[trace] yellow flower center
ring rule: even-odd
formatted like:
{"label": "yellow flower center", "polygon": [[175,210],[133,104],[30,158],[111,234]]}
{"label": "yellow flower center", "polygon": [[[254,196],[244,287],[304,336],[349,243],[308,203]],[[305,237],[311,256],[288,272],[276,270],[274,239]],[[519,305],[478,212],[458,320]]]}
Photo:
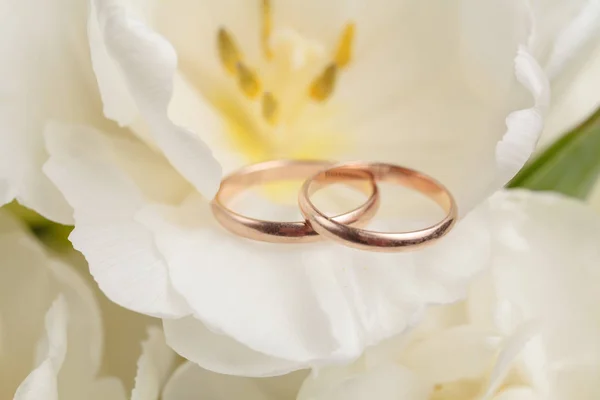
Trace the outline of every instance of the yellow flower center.
{"label": "yellow flower center", "polygon": [[229,136],[233,146],[252,162],[276,158],[327,158],[343,149],[343,132],[333,132],[331,125],[323,122],[340,112],[339,108],[328,101],[335,91],[341,71],[351,63],[356,28],[354,22],[347,23],[340,34],[338,42],[332,51],[328,51],[322,44],[306,38],[293,29],[274,29],[271,1],[262,0],[261,57],[257,60],[249,60],[226,27],[220,27],[216,37],[218,53],[222,67],[231,80],[236,83],[237,94],[216,100],[216,105],[226,117]]}

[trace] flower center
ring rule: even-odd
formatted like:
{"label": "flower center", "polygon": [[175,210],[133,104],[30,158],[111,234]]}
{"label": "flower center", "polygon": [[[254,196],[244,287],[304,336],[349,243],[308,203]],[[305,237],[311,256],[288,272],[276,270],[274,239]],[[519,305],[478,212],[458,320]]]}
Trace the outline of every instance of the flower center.
{"label": "flower center", "polygon": [[335,146],[339,148],[338,137],[324,121],[337,112],[329,101],[336,88],[341,71],[351,63],[355,29],[355,23],[348,22],[341,31],[337,45],[330,51],[320,43],[306,38],[295,30],[288,28],[274,28],[271,1],[262,0],[260,42],[261,56],[256,60],[249,60],[232,35],[224,26],[220,28],[216,37],[218,53],[222,67],[236,87],[235,93],[217,104],[225,116],[233,145],[252,161],[283,157],[292,158],[314,158],[331,153],[330,149]]}

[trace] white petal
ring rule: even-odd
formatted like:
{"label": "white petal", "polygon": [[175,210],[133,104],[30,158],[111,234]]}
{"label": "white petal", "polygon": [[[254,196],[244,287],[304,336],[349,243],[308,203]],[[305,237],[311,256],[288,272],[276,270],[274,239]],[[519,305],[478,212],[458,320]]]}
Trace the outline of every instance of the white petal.
{"label": "white petal", "polygon": [[292,400],[296,398],[296,394],[299,387],[298,377],[303,376],[289,375],[275,378],[261,379],[256,379],[224,375],[219,374],[202,369],[196,365],[188,362],[180,366],[175,372],[167,384],[163,393],[163,400],[191,400],[201,398],[215,400],[230,400],[234,399],[255,400]]}
{"label": "white petal", "polygon": [[102,329],[98,307],[91,291],[79,275],[69,265],[50,259],[38,243],[26,233],[22,227],[6,213],[1,212],[0,219],[0,308],[3,318],[2,339],[5,343],[0,360],[0,375],[8,377],[0,387],[0,398],[5,396],[4,390],[14,391],[13,382],[22,380],[31,369],[35,342],[42,333],[43,327],[43,316],[54,299],[60,295],[65,299],[71,317],[68,326],[69,346],[71,350],[67,355],[61,371],[66,376],[70,376],[71,380],[61,378],[61,393],[66,394],[79,389],[78,377],[92,377],[99,369],[102,350]]}
{"label": "white petal", "polygon": [[597,383],[600,376],[600,366],[596,363],[589,364],[569,365],[557,365],[550,377],[554,384],[552,388],[552,393],[558,399],[566,399],[575,398],[585,400],[591,400],[598,399],[600,395],[600,389]]}
{"label": "white petal", "polygon": [[[103,291],[114,301],[125,307],[152,315],[177,317],[187,314],[188,308],[184,301],[171,287],[167,269],[161,256],[156,250],[150,232],[133,220],[133,215],[147,200],[149,194],[147,177],[136,180],[135,171],[127,171],[125,162],[119,160],[118,155],[111,147],[121,147],[120,138],[115,144],[106,136],[89,128],[72,126],[53,126],[46,134],[47,144],[51,157],[45,167],[45,171],[63,192],[74,209],[77,225],[70,238],[76,248],[86,256],[92,273]],[[163,185],[166,191],[173,190],[177,192],[183,190],[177,182],[172,181],[172,173],[161,158],[142,146],[129,146],[130,156],[134,154],[141,159],[151,159],[150,163],[162,173],[151,176],[154,184]]]}
{"label": "white petal", "polygon": [[542,3],[537,5],[537,13],[557,13],[570,14],[570,19],[565,18],[559,23],[551,17],[545,20],[543,15],[539,17],[545,25],[539,24],[548,31],[542,33],[551,36],[556,34],[544,68],[552,79],[560,73],[582,53],[584,49],[600,44],[598,37],[600,33],[600,3],[594,0],[581,0],[562,4],[557,2],[549,7]]}
{"label": "white petal", "polygon": [[167,342],[174,350],[184,357],[212,371],[227,374],[258,377],[280,375],[302,368],[300,363],[270,356],[253,350],[231,338],[225,335],[210,331],[205,325],[192,317],[175,320],[163,320],[164,329]]}
{"label": "white petal", "polygon": [[18,388],[15,394],[15,400],[35,400],[40,399],[59,400],[58,381],[58,375],[64,361],[67,349],[67,326],[69,317],[66,302],[63,296],[59,296],[54,302],[48,311],[45,318],[45,337],[42,338],[38,346],[38,357],[41,361],[37,367],[32,371]]}
{"label": "white petal", "polygon": [[[427,304],[453,302],[465,295],[468,280],[479,271],[488,255],[485,210],[468,218],[444,241],[437,246],[419,253],[400,255],[381,255],[357,252],[326,244],[285,247],[239,239],[224,231],[211,220],[209,208],[202,199],[191,197],[180,208],[166,207],[147,207],[136,217],[154,232],[158,247],[167,260],[174,285],[194,310],[194,315],[210,329],[228,336],[260,353],[288,361],[293,365],[308,367],[354,359],[362,353],[364,347],[401,332],[409,326]],[[216,366],[203,364],[201,356],[190,357],[189,350],[177,350],[210,370]],[[272,366],[265,364],[265,372],[253,371],[251,375],[273,373]],[[464,247],[471,246],[475,242],[480,244],[477,251],[463,251]],[[197,352],[206,351],[197,340]],[[221,372],[235,372],[217,369]]]}
{"label": "white petal", "polygon": [[541,139],[540,148],[545,148],[556,139],[586,119],[595,111],[600,107],[600,99],[592,88],[600,86],[600,76],[597,72],[600,68],[600,42],[592,52],[591,57],[581,60],[582,65],[573,75],[560,78],[567,82],[562,83],[563,88],[558,83],[553,91],[554,94],[557,89],[562,89],[560,96],[553,96],[553,100],[545,130]]}
{"label": "white petal", "polygon": [[299,395],[297,400],[359,400],[368,399],[395,400],[399,399],[426,400],[430,398],[431,386],[407,368],[394,364],[385,364],[360,374],[337,378],[338,380],[330,381],[318,374],[311,375],[306,381]]}
{"label": "white petal", "polygon": [[76,269],[92,289],[99,306],[103,325],[104,341],[101,370],[103,378],[95,381],[93,390],[97,399],[116,398],[114,393],[119,392],[122,398],[129,397],[133,388],[136,374],[137,364],[142,349],[140,345],[148,337],[148,329],[159,326],[162,320],[128,310],[109,300],[99,288],[97,283],[89,271],[89,267],[83,255],[75,249],[65,254],[65,260]]}
{"label": "white petal", "polygon": [[[543,116],[549,94],[547,79],[527,46],[531,26],[525,2],[497,2],[468,0],[455,3],[445,3],[443,7],[422,2],[402,3],[404,7],[378,19],[373,19],[369,24],[381,24],[381,30],[364,38],[361,22],[367,25],[367,15],[373,15],[375,10],[360,16],[357,26],[356,62],[341,74],[334,100],[349,109],[340,114],[340,129],[349,136],[351,150],[337,157],[345,159],[375,159],[394,162],[424,171],[439,179],[451,189],[458,201],[460,212],[464,215],[482,200],[501,187],[521,168],[533,151],[542,128]],[[388,12],[388,1],[372,7],[381,7],[380,14]],[[474,178],[470,172],[476,169],[479,173]]]}
{"label": "white petal", "polygon": [[447,383],[464,379],[477,379],[481,377],[494,358],[501,343],[499,337],[492,332],[475,328],[467,325],[446,330],[430,336],[410,346],[401,357],[402,363],[419,376],[431,383]]}
{"label": "white petal", "polygon": [[489,194],[505,185],[522,167],[534,151],[543,126],[543,116],[548,106],[549,100],[549,84],[536,60],[532,56],[526,47],[521,46],[515,59],[515,74],[520,83],[530,91],[534,101],[533,107],[512,112],[506,119],[507,130],[496,146],[497,178],[497,186],[493,186]]}
{"label": "white petal", "polygon": [[42,166],[47,158],[42,133],[47,122],[53,120],[60,120],[65,122],[90,123],[100,127],[106,125],[102,118],[101,105],[94,80],[87,48],[85,27],[87,11],[86,2],[71,0],[28,0],[6,3],[0,7],[0,16],[4,22],[0,30],[0,35],[11,40],[4,40],[0,49],[2,59],[11,61],[2,64],[1,71],[4,78],[1,85],[2,105],[0,112],[0,121],[2,128],[0,135],[0,181],[4,180],[10,191],[22,204],[35,210],[50,219],[64,223],[72,223],[72,211],[60,193],[42,172]]}
{"label": "white petal", "polygon": [[[94,69],[99,72],[99,82],[106,106],[109,111],[120,107],[124,103],[120,99],[123,90],[112,79],[125,82],[133,100],[147,124],[156,143],[179,172],[189,180],[206,198],[211,199],[218,190],[221,172],[220,165],[213,157],[209,148],[192,132],[177,126],[168,118],[167,110],[172,96],[174,76],[177,64],[177,57],[175,51],[168,41],[148,27],[140,18],[145,2],[136,7],[125,8],[123,2],[116,0],[94,0],[91,18],[96,18],[101,32],[92,37],[91,48],[95,62]],[[133,119],[128,114],[121,123],[131,123]],[[117,68],[106,58],[108,52],[122,76],[117,73]],[[125,108],[131,113],[131,101],[126,100]],[[103,39],[103,46],[94,46],[98,41],[97,35]],[[115,87],[119,88],[115,93],[110,91]],[[102,70],[108,66],[110,71]],[[92,24],[92,31],[97,28]]]}
{"label": "white petal", "polygon": [[482,398],[484,400],[492,398],[493,394],[497,392],[498,388],[501,387],[518,357],[529,342],[536,337],[539,332],[539,326],[535,323],[525,323],[510,337],[505,340],[502,346],[502,349],[497,358],[493,369],[490,375],[486,391]]}
{"label": "white petal", "polygon": [[3,179],[0,179],[0,206],[1,206],[8,203],[12,200],[13,200],[15,196],[14,192],[11,188],[9,182]]}
{"label": "white petal", "polygon": [[[141,353],[140,343],[146,338],[149,327],[159,325],[160,320],[130,311],[111,301],[98,289],[97,292],[99,299],[105,331],[105,338],[103,372],[108,375],[119,377],[123,384],[123,392],[130,393],[133,387],[136,374],[136,366]],[[108,396],[104,398],[113,398]]]}
{"label": "white petal", "polygon": [[496,299],[495,320],[501,330],[509,334],[524,322],[532,320],[538,322],[541,327],[540,337],[527,345],[523,353],[523,360],[531,379],[543,393],[554,393],[553,385],[561,379],[561,371],[580,366],[600,366],[600,316],[597,311],[600,272],[597,267],[600,251],[597,244],[600,239],[600,216],[580,202],[554,194],[544,194],[522,191],[508,191],[493,198],[495,241],[493,271]]}
{"label": "white petal", "polygon": [[137,374],[135,381],[135,386],[132,392],[131,400],[158,400],[163,386],[175,368],[176,354],[166,345],[165,338],[161,329],[156,327],[153,327],[148,330],[148,339],[142,345],[142,355],[138,361]]}

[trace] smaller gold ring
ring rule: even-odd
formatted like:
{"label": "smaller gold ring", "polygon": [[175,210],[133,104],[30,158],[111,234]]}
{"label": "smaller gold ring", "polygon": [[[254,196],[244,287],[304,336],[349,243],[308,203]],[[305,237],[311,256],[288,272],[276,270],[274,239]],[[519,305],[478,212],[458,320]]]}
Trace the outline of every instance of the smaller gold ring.
{"label": "smaller gold ring", "polygon": [[[224,204],[243,191],[253,186],[279,180],[304,179],[332,165],[331,161],[295,160],[274,160],[251,165],[240,169],[224,178],[221,183],[220,189],[211,203],[212,212],[217,221],[226,229],[237,235],[255,240],[278,243],[302,243],[316,241],[322,239],[313,229],[307,221],[284,222],[259,220],[239,214],[227,208]],[[374,216],[379,206],[379,196],[378,189],[370,173],[363,171],[355,171],[346,175],[340,182],[357,188],[369,196],[366,202],[357,208],[346,213],[336,216],[331,219],[345,225],[358,224],[365,224]]]}
{"label": "smaller gold ring", "polygon": [[[441,183],[426,175],[411,169],[385,163],[367,162],[351,162],[336,165],[317,173],[305,182],[299,195],[299,205],[303,214],[317,233],[347,246],[364,250],[384,252],[397,252],[411,250],[431,244],[445,235],[451,230],[457,219],[457,207],[451,194]],[[351,227],[332,219],[317,209],[310,199],[314,193],[325,186],[346,179],[346,175],[354,175],[356,171],[368,171],[374,178],[376,182],[381,181],[395,183],[415,190],[427,196],[444,209],[447,214],[441,221],[432,226],[419,230],[407,232],[379,232]]]}

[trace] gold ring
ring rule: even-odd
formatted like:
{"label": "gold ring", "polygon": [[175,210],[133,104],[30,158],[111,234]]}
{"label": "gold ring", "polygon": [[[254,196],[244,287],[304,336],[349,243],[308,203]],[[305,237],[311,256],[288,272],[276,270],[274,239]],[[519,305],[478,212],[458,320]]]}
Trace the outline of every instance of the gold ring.
{"label": "gold ring", "polygon": [[[247,166],[229,175],[222,180],[220,189],[211,203],[212,212],[214,216],[222,226],[231,232],[240,236],[260,241],[280,243],[299,243],[312,242],[321,239],[306,220],[294,222],[265,221],[248,217],[237,213],[229,209],[224,205],[234,197],[250,187],[277,180],[304,179],[332,165],[331,161],[293,160],[274,160]],[[344,225],[365,224],[374,216],[379,206],[379,192],[372,175],[368,172],[362,171],[355,171],[347,174],[341,181],[366,193],[369,197],[365,203],[355,209],[331,219]]]}
{"label": "gold ring", "polygon": [[[449,232],[457,220],[457,207],[451,194],[445,187],[434,179],[426,175],[410,169],[390,164],[373,162],[351,162],[336,165],[317,173],[305,182],[299,195],[299,204],[301,211],[316,232],[326,237],[348,246],[364,250],[386,252],[397,252],[410,250],[430,244],[439,239]],[[433,200],[447,212],[444,219],[432,226],[419,230],[407,232],[379,232],[356,228],[348,226],[327,216],[316,208],[310,198],[315,192],[327,185],[344,180],[349,176],[356,176],[356,171],[369,172],[374,178],[376,182],[380,181],[395,183],[422,193]]]}

